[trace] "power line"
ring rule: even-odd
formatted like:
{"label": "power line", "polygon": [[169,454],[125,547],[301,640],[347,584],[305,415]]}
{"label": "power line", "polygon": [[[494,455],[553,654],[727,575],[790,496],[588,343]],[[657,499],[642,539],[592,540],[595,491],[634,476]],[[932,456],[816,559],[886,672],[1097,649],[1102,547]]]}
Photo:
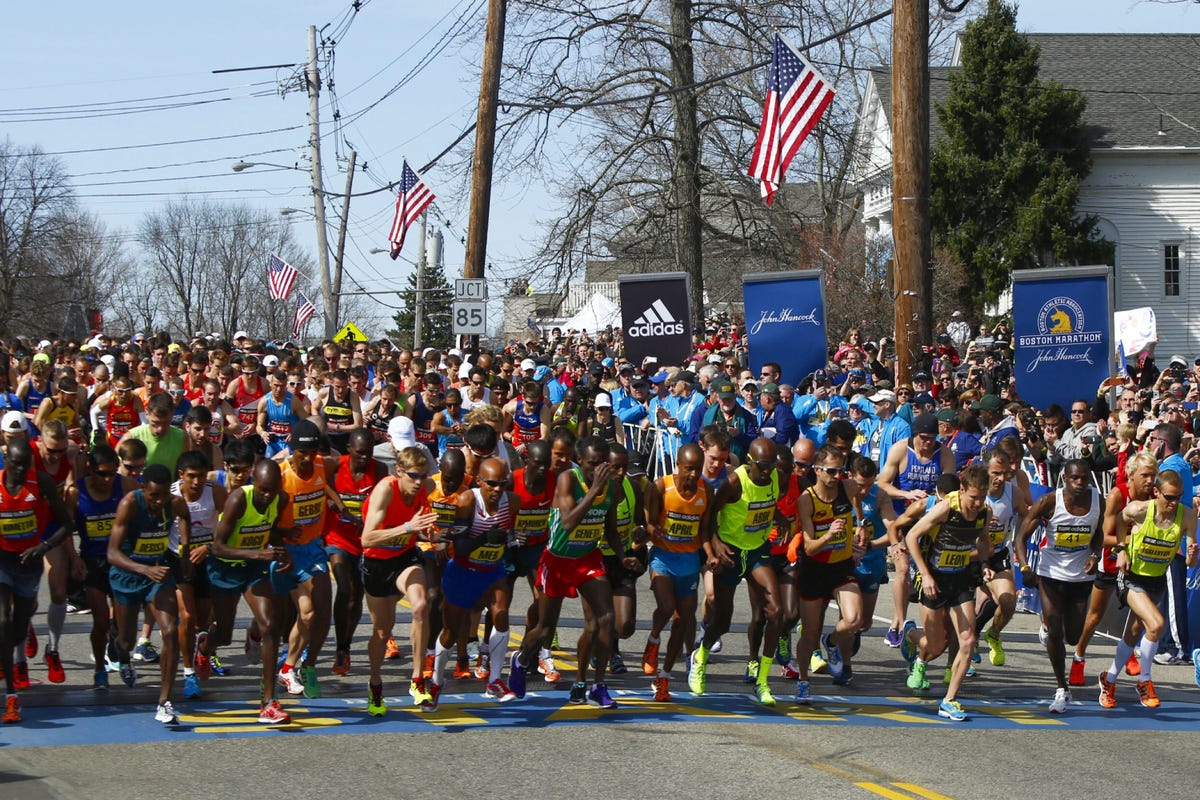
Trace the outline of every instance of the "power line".
{"label": "power line", "polygon": [[[147,149],[151,148],[183,145],[252,137],[299,130],[306,126],[300,125],[294,125],[285,127],[235,134],[229,134],[189,139],[95,148],[82,148],[78,149],[44,152],[38,152],[41,156],[54,156]],[[25,153],[17,154],[0,155],[0,159],[15,157]]]}

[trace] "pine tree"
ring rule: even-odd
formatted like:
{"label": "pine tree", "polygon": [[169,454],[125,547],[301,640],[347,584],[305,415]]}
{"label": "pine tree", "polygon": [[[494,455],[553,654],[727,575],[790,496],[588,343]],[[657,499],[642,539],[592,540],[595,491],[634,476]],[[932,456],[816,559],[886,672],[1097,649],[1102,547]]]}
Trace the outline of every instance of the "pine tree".
{"label": "pine tree", "polygon": [[1087,100],[1078,92],[1039,78],[1038,48],[1016,30],[1016,7],[1000,0],[989,0],[987,13],[967,24],[961,43],[961,69],[950,73],[950,97],[935,108],[946,135],[931,148],[931,222],[936,243],[963,261],[969,278],[962,290],[963,303],[979,311],[984,303],[994,302],[1009,283],[1012,270],[1075,263],[1109,263],[1112,246],[1097,236],[1094,217],[1075,214],[1080,183],[1091,170],[1090,148],[1083,120]]}
{"label": "pine tree", "polygon": [[[422,346],[450,347],[453,337],[451,331],[451,310],[453,298],[453,287],[448,283],[441,265],[427,264],[424,270],[424,308],[422,330]],[[394,315],[395,330],[388,331],[388,337],[397,347],[412,348],[414,343],[417,293],[416,270],[409,274],[407,289],[400,294],[405,307]]]}

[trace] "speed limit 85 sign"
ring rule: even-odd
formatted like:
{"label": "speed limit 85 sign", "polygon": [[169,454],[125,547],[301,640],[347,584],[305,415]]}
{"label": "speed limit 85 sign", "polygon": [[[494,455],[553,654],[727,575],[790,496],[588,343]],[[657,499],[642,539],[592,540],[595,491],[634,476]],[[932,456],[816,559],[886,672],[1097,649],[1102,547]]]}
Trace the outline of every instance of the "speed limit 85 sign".
{"label": "speed limit 85 sign", "polygon": [[486,331],[486,301],[466,300],[454,300],[452,307],[452,334],[457,335],[484,335]]}

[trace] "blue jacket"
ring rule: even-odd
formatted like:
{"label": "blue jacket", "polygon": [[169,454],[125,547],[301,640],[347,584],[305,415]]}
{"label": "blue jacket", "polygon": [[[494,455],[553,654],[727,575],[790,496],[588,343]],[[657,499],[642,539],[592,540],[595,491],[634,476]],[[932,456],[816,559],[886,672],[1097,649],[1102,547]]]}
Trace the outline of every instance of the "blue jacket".
{"label": "blue jacket", "polygon": [[779,444],[790,446],[796,442],[800,434],[797,422],[791,407],[779,401],[773,411],[763,416],[760,425],[762,429],[772,428],[776,432],[769,436],[765,430],[761,433]]}
{"label": "blue jacket", "polygon": [[813,441],[818,447],[824,444],[827,429],[829,422],[829,411],[833,409],[841,409],[848,412],[848,403],[845,397],[833,395],[827,398],[827,404],[823,410],[820,404],[813,394],[798,396],[793,403],[792,408],[800,430],[801,435]]}
{"label": "blue jacket", "polygon": [[647,408],[633,398],[631,394],[627,394],[622,388],[616,388],[611,393],[614,412],[621,422],[627,424],[637,424],[648,415]]}
{"label": "blue jacket", "polygon": [[896,414],[886,421],[882,421],[877,417],[869,417],[861,421],[859,425],[859,436],[856,440],[855,444],[860,454],[871,458],[871,442],[877,430],[881,432],[877,462],[880,467],[886,462],[887,455],[892,445],[901,440],[909,438],[911,434],[910,424]]}

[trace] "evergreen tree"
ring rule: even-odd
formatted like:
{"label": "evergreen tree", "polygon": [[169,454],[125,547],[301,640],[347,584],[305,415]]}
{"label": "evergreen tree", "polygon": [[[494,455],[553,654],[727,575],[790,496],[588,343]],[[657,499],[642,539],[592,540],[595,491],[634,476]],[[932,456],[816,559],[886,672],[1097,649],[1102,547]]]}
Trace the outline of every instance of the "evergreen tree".
{"label": "evergreen tree", "polygon": [[[422,346],[449,347],[452,341],[451,311],[453,298],[453,287],[448,283],[441,265],[427,264],[424,270],[424,304],[422,324]],[[398,347],[411,349],[414,345],[414,339],[417,299],[416,270],[409,275],[407,288],[400,295],[405,307],[393,316],[395,329],[387,332],[388,337]]]}
{"label": "evergreen tree", "polygon": [[931,214],[935,242],[964,263],[968,279],[962,289],[962,302],[978,311],[984,303],[994,302],[1009,283],[1012,270],[1068,263],[1109,263],[1112,246],[1097,236],[1094,217],[1075,214],[1080,183],[1091,170],[1090,148],[1083,120],[1086,98],[1056,82],[1039,80],[1038,48],[1016,30],[1016,7],[1000,0],[989,0],[987,13],[967,24],[961,40],[961,69],[950,74],[950,97],[935,108],[946,135],[931,150]]}

